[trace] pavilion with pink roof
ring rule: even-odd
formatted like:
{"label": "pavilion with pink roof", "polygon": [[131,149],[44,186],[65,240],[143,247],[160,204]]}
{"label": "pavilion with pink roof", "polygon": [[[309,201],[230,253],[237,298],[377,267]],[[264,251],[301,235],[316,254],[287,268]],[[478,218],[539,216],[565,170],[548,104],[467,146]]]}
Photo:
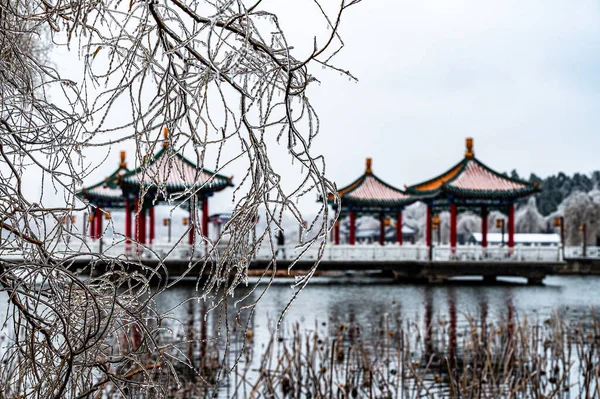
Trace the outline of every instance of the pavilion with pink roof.
{"label": "pavilion with pink roof", "polygon": [[[156,154],[134,170],[128,170],[124,162],[125,152],[121,152],[121,167],[102,182],[88,188],[84,188],[77,193],[78,197],[93,205],[90,220],[94,220],[90,234],[93,239],[99,239],[101,234],[101,214],[103,209],[125,209],[125,235],[142,244],[153,244],[155,237],[155,229],[154,206],[163,202],[172,201],[187,202],[190,216],[183,221],[190,224],[189,245],[194,242],[195,226],[200,226],[203,235],[208,235],[208,200],[214,193],[233,186],[232,179],[208,170],[199,168],[178,152],[169,147],[168,131],[165,127],[163,147]],[[201,203],[202,217],[200,224],[195,218],[197,203]]]}
{"label": "pavilion with pink roof", "polygon": [[[354,182],[338,191],[341,202],[334,211],[338,214],[338,218],[349,216],[349,244],[354,246],[356,238],[356,217],[362,215],[377,215],[380,221],[379,243],[383,246],[385,238],[385,220],[390,215],[396,216],[396,241],[402,245],[402,211],[404,207],[418,200],[418,198],[388,184],[372,173],[372,158],[366,158],[366,171]],[[339,221],[334,228],[334,241],[337,246],[340,242]],[[327,199],[328,203],[335,206],[334,195],[330,193]]]}
{"label": "pavilion with pink roof", "polygon": [[439,176],[421,183],[406,188],[406,192],[419,198],[427,204],[426,235],[426,244],[431,248],[432,232],[432,213],[450,208],[450,248],[456,248],[457,242],[457,215],[460,210],[479,210],[482,222],[482,246],[487,247],[488,214],[490,210],[498,210],[508,215],[508,247],[514,247],[515,213],[514,203],[517,199],[531,195],[539,191],[539,186],[520,180],[511,178],[495,171],[484,164],[475,157],[473,149],[473,138],[467,138],[465,157],[457,164]]}

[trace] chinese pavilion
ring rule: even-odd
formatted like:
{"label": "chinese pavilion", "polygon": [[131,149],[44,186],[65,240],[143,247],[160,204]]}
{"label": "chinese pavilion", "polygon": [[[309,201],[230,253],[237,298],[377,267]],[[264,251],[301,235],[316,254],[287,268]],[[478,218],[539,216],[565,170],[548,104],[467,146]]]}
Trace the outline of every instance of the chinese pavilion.
{"label": "chinese pavilion", "polygon": [[128,172],[125,160],[125,151],[120,151],[120,163],[118,169],[116,170],[103,181],[79,191],[76,195],[80,198],[91,204],[89,216],[90,226],[90,237],[93,239],[99,239],[102,234],[102,213],[101,209],[122,209],[126,208],[126,202],[122,195],[122,191],[119,185],[119,180],[122,175]]}
{"label": "chinese pavilion", "polygon": [[[341,201],[338,205],[338,209],[334,209],[338,217],[349,216],[349,244],[354,246],[356,239],[356,217],[365,214],[378,215],[380,220],[379,244],[383,245],[385,238],[385,225],[386,215],[392,214],[397,218],[396,229],[396,241],[402,245],[402,211],[405,206],[417,201],[418,199],[386,183],[372,173],[372,158],[366,158],[366,169],[363,175],[349,185],[339,190],[338,193]],[[334,228],[334,241],[337,246],[340,242],[339,221]],[[329,194],[327,200],[329,204],[335,205],[333,194]]]}
{"label": "chinese pavilion", "polygon": [[[181,194],[181,198],[189,203],[191,229],[189,235],[189,243],[193,244],[197,222],[195,218],[196,205],[199,200],[202,205],[202,218],[201,225],[202,233],[206,235],[208,231],[208,199],[215,193],[233,185],[231,179],[205,169],[198,169],[196,165],[177,152],[169,150],[168,129],[164,128],[163,148],[150,159],[145,159],[143,165],[133,170],[127,170],[125,162],[125,152],[121,150],[121,162],[118,169],[102,182],[88,188],[84,188],[77,193],[78,197],[93,205],[90,215],[91,226],[90,235],[92,239],[99,239],[102,231],[102,211],[106,209],[125,209],[125,236],[134,239],[140,243],[153,243],[155,235],[154,205],[172,199],[172,195]],[[135,231],[132,235],[132,214],[135,215]],[[146,216],[149,216],[149,232],[146,231]]]}
{"label": "chinese pavilion", "polygon": [[[208,235],[208,199],[215,193],[233,185],[231,179],[205,169],[198,169],[195,164],[188,160],[178,152],[169,149],[168,129],[164,128],[163,148],[151,158],[144,161],[144,165],[128,172],[121,176],[120,185],[127,210],[126,225],[126,236],[131,237],[131,204],[133,200],[135,219],[135,240],[143,244],[147,242],[152,244],[155,236],[154,207],[157,202],[162,202],[172,199],[172,195],[181,194],[188,203],[190,215],[189,222],[191,226],[189,236],[189,245],[194,242],[196,221],[195,212],[198,201],[201,201],[202,213],[201,230],[204,235]],[[146,218],[148,214],[150,221],[148,238],[146,230]],[[142,193],[143,198],[139,198]]]}
{"label": "chinese pavilion", "polygon": [[514,247],[514,231],[515,225],[514,204],[517,199],[527,196],[539,191],[538,186],[516,179],[510,178],[491,169],[475,158],[472,138],[466,138],[466,151],[464,159],[444,173],[434,178],[422,183],[407,187],[406,192],[412,195],[419,196],[421,200],[427,204],[426,241],[427,246],[431,247],[432,233],[432,211],[436,212],[442,209],[450,209],[450,248],[455,248],[457,244],[457,214],[460,209],[479,209],[482,221],[482,246],[487,247],[488,212],[494,208],[508,215],[508,247]]}

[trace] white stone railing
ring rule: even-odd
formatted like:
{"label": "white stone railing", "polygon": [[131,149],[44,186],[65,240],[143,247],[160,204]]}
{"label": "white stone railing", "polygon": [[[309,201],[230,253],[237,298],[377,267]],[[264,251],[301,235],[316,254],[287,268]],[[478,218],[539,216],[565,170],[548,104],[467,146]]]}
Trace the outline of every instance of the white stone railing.
{"label": "white stone railing", "polygon": [[596,246],[587,246],[585,252],[585,257],[583,253],[583,247],[581,246],[573,247],[575,246],[570,246],[565,248],[565,255],[564,253],[566,259],[572,258],[583,258],[600,259],[600,247]]}
{"label": "white stone railing", "polygon": [[[454,248],[447,246],[434,246],[431,251],[431,259],[435,261],[530,261],[553,262],[562,260],[562,248],[555,246],[518,246],[511,248],[498,246],[482,247],[467,245]],[[326,261],[350,262],[355,261],[377,261],[428,260],[430,251],[427,246],[389,244],[385,245],[369,244],[345,245],[328,245],[325,249],[322,259]],[[107,256],[114,257],[124,256],[137,259],[187,259],[191,256],[196,259],[204,257],[208,249],[205,244],[199,243],[193,247],[185,243],[174,244],[164,243],[140,246],[122,241],[117,243],[105,240],[102,246],[102,253]],[[91,259],[100,253],[99,241],[92,241],[84,244],[80,242],[67,246],[63,244],[56,246],[53,252],[58,256],[77,253],[84,257],[87,252]],[[275,249],[277,259],[292,259],[302,252],[293,245],[279,247],[262,246],[253,259],[260,260],[270,260]],[[583,258],[583,247],[565,247],[564,252],[565,258]],[[586,247],[586,258],[600,259],[600,247]],[[316,260],[318,256],[318,248],[314,247],[305,252],[302,259],[307,260]],[[20,258],[17,252],[0,254],[1,258]]]}

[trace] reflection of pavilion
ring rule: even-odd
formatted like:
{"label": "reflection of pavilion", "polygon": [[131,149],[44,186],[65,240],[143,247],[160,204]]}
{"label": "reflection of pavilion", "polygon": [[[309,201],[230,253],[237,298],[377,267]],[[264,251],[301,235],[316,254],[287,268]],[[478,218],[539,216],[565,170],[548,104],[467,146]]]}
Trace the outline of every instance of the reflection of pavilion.
{"label": "reflection of pavilion", "polygon": [[[171,200],[187,202],[190,215],[189,222],[190,226],[189,243],[193,244],[197,225],[201,226],[201,232],[205,237],[208,232],[208,199],[215,193],[233,185],[231,179],[208,170],[201,169],[169,146],[168,131],[165,127],[165,137],[162,149],[152,157],[144,160],[142,165],[133,170],[127,170],[125,162],[125,152],[121,151],[121,162],[118,169],[102,182],[79,191],[76,195],[90,204],[91,239],[100,239],[102,232],[102,213],[105,212],[106,218],[110,217],[109,209],[125,209],[125,235],[143,244],[147,243],[152,244],[155,237],[154,205]],[[196,208],[199,201],[201,203],[202,215],[201,224],[196,219]],[[132,234],[132,213],[135,217],[134,234]],[[149,225],[147,219],[149,215]]]}

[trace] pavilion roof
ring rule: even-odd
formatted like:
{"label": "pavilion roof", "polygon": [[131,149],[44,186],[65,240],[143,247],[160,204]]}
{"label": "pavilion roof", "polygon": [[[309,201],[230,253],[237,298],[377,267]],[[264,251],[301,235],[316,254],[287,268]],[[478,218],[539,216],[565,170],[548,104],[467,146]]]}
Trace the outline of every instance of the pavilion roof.
{"label": "pavilion roof", "polygon": [[[372,163],[371,158],[367,158],[365,173],[349,185],[337,191],[341,199],[342,207],[350,205],[369,208],[399,208],[417,201],[418,199],[413,196],[408,194],[401,190],[390,185],[382,180],[372,173],[371,166]],[[328,202],[333,204],[334,194],[328,194]]]}
{"label": "pavilion roof", "polygon": [[192,188],[196,190],[200,193],[206,194],[219,191],[229,187],[233,186],[231,178],[213,172],[206,169],[198,169],[195,164],[190,161],[178,152],[172,152],[166,144],[162,149],[151,158],[143,165],[125,174],[121,178],[122,187],[126,190],[139,190],[140,186],[147,187],[153,186],[163,189],[167,192],[180,192]]}
{"label": "pavilion roof", "polygon": [[111,174],[103,180],[89,187],[84,187],[75,194],[80,198],[86,200],[95,205],[102,206],[112,205],[114,207],[124,206],[124,198],[119,183],[119,178],[129,171],[125,162],[125,151],[120,152],[121,161],[118,168]]}
{"label": "pavilion roof", "polygon": [[529,195],[539,191],[538,186],[518,179],[511,178],[492,169],[481,162],[474,156],[472,138],[467,138],[467,149],[464,159],[444,173],[434,178],[419,184],[407,187],[407,193],[424,197],[434,198],[443,195],[450,195],[455,197],[479,199],[513,199]]}

